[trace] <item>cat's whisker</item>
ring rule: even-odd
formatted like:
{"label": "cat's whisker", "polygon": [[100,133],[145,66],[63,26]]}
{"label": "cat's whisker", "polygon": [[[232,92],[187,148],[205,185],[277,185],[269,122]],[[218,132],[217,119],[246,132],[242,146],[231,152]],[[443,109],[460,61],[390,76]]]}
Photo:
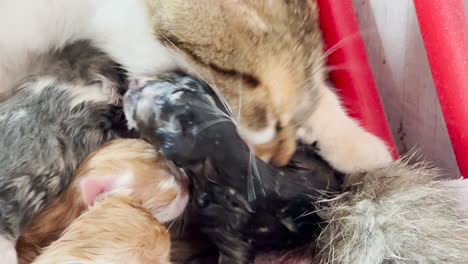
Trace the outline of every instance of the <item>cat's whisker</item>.
{"label": "cat's whisker", "polygon": [[213,83],[213,85],[210,84],[212,89],[215,93],[224,107],[228,112],[229,115],[232,116],[233,116],[233,112],[232,109],[229,104],[227,100],[217,87]]}
{"label": "cat's whisker", "polygon": [[328,66],[327,69],[328,72],[336,71],[345,70],[347,69],[345,65],[346,64],[342,64],[340,65]]}
{"label": "cat's whisker", "polygon": [[355,39],[361,36],[362,35],[361,32],[356,32],[342,39],[332,46],[326,49],[321,57],[321,59],[325,59],[332,54],[343,47],[343,46],[347,44],[347,42]]}
{"label": "cat's whisker", "polygon": [[249,162],[247,178],[247,195],[248,201],[252,201],[256,199],[256,196],[254,184],[253,180],[254,178],[252,170],[253,168],[252,163],[255,161],[252,161],[256,158],[252,155],[252,152],[250,152],[249,158]]}
{"label": "cat's whisker", "polygon": [[252,201],[256,199],[256,195],[254,181],[255,177],[258,182],[263,196],[266,196],[266,194],[261,176],[258,169],[256,157],[254,152],[250,150],[249,155],[249,163],[247,183],[248,189],[247,188],[248,197],[249,201]]}
{"label": "cat's whisker", "polygon": [[197,135],[203,131],[204,130],[218,123],[223,122],[229,122],[231,121],[225,118],[217,118],[219,119],[214,119],[206,122],[203,124],[202,124],[200,128],[196,130],[195,135]]}
{"label": "cat's whisker", "polygon": [[[241,122],[241,117],[242,101],[242,91],[243,91],[242,87],[240,87],[237,89],[238,93],[238,111],[237,116],[238,122]],[[238,83],[241,84],[240,80]]]}
{"label": "cat's whisker", "polygon": [[[345,46],[348,42],[353,40],[361,36],[366,35],[374,32],[370,30],[364,30],[366,31],[361,30],[360,32],[356,32],[342,39],[332,46],[326,49],[321,56],[316,59],[316,60],[320,61],[321,60],[326,60],[329,56]],[[319,64],[315,65],[311,72],[310,78],[313,78],[316,73],[326,67],[328,73],[329,72],[337,69],[333,69],[334,66],[325,66],[319,63]]]}
{"label": "cat's whisker", "polygon": [[167,228],[167,230],[165,231],[169,232],[170,230],[174,225],[175,221],[172,221]]}
{"label": "cat's whisker", "polygon": [[[208,80],[193,67],[189,67],[191,66],[187,64],[183,65],[190,70],[189,71],[193,73],[198,78],[204,81],[209,84],[212,89],[219,99],[221,103],[231,116],[232,114],[233,113],[231,108],[227,100],[224,96],[216,86],[214,82],[214,79],[211,75],[211,80]],[[183,53],[181,49],[176,46],[168,37],[163,34],[161,34],[161,35],[167,42],[171,44],[173,48]]]}
{"label": "cat's whisker", "polygon": [[230,120],[231,121],[236,125],[236,122],[232,117],[221,110],[217,108],[212,106],[210,103],[204,102],[205,103],[197,106],[198,107],[206,111],[209,111],[207,112],[216,116],[220,116]]}

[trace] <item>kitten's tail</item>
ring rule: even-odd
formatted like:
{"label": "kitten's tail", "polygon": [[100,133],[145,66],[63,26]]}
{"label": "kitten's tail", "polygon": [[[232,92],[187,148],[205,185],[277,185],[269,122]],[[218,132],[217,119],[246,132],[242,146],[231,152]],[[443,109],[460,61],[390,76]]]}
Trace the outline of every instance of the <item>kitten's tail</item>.
{"label": "kitten's tail", "polygon": [[[331,201],[327,201],[324,212],[329,223],[322,233],[319,239],[320,256],[323,263],[352,264],[409,263],[468,263],[468,221],[461,216],[462,211],[459,202],[454,198],[454,193],[461,190],[449,186],[438,179],[440,175],[438,171],[423,163],[408,165],[408,157],[394,162],[390,166],[375,170],[350,176],[351,181],[346,185],[346,192]],[[468,189],[464,189],[464,196],[468,195]]]}

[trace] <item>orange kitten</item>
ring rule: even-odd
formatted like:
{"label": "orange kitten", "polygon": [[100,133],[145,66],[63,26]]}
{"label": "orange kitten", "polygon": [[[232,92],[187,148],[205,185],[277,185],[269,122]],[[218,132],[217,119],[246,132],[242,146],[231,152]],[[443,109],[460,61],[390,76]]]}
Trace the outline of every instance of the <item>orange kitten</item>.
{"label": "orange kitten", "polygon": [[169,264],[170,242],[169,234],[164,226],[155,219],[150,211],[143,207],[141,202],[136,201],[129,192],[122,192],[112,194],[99,201],[70,225],[61,237],[44,251],[33,263],[38,264],[72,263],[79,264],[89,263],[98,264],[119,264],[123,263],[134,264]]}
{"label": "orange kitten", "polygon": [[91,204],[102,194],[128,189],[132,189],[131,198],[139,202],[155,216],[159,221],[166,222],[179,216],[183,211],[188,200],[188,195],[186,189],[186,180],[172,164],[166,161],[158,154],[153,146],[142,140],[132,139],[118,139],[110,142],[97,151],[89,155],[77,171],[74,180],[66,190],[37,215],[33,219],[22,232],[16,246],[20,263],[24,264],[29,263],[40,253],[41,249],[49,245],[59,238],[60,234],[78,217],[86,210],[87,206]]}

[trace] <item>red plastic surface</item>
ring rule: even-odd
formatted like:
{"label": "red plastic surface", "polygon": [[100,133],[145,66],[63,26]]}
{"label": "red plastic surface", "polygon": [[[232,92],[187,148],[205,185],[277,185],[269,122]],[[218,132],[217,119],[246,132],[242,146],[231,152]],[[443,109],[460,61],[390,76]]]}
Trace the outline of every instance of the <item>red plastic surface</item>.
{"label": "red plastic surface", "polygon": [[461,174],[464,178],[468,178],[468,23],[463,4],[463,0],[414,0],[419,23],[434,81],[438,94],[441,107]]}
{"label": "red plastic surface", "polygon": [[341,69],[330,72],[331,80],[338,90],[342,100],[347,108],[350,115],[359,120],[361,125],[369,131],[384,140],[391,150],[394,157],[398,158],[398,152],[391,134],[374,78],[369,64],[367,55],[358,24],[353,5],[351,0],[316,0],[320,11],[320,23],[323,33],[325,44],[327,49],[333,48],[338,44],[339,48],[328,56],[328,64],[332,66],[337,66]]}

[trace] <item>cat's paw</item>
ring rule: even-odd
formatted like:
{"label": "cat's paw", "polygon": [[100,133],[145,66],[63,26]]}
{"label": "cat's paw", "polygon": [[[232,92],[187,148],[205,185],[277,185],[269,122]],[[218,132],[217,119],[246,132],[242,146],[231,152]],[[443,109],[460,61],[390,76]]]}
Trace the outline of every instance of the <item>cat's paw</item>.
{"label": "cat's paw", "polygon": [[327,87],[322,87],[318,90],[320,98],[315,110],[308,119],[297,131],[297,135],[298,139],[307,144],[313,144],[317,146],[317,153],[333,167],[337,170],[346,173],[350,173],[365,170],[370,170],[388,165],[393,159],[388,147],[381,139],[370,133],[360,126],[358,122],[349,116],[341,105],[336,95]]}
{"label": "cat's paw", "polygon": [[350,173],[365,170],[369,170],[385,166],[393,160],[388,148],[382,140],[354,124],[347,130],[332,131],[332,130],[318,134],[313,131],[302,128],[298,130],[298,138],[306,144],[315,144],[317,147],[317,153],[333,167],[339,171],[346,173]]}

